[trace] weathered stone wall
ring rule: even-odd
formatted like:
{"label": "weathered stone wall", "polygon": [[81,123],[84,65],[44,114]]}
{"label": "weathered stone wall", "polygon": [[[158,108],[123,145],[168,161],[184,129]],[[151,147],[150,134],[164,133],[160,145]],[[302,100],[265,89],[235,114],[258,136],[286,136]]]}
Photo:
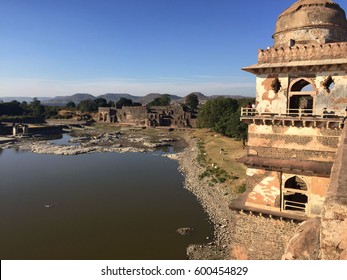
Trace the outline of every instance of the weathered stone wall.
{"label": "weathered stone wall", "polygon": [[302,160],[316,160],[330,162],[334,161],[335,153],[336,152],[317,151],[298,150],[290,149],[279,148],[269,147],[250,147],[250,152],[264,158],[284,158]]}
{"label": "weathered stone wall", "polygon": [[285,250],[285,245],[294,234],[298,224],[288,221],[273,219],[241,213],[235,213],[233,216],[232,234],[231,232],[232,240],[231,257],[234,259],[270,260],[280,260]]}
{"label": "weathered stone wall", "polygon": [[129,107],[123,106],[123,108],[118,110],[117,111],[117,118],[119,123],[127,124],[140,125],[146,125],[147,119],[147,111],[146,107],[142,106]]}
{"label": "weathered stone wall", "polygon": [[311,219],[298,228],[288,244],[283,259],[312,259],[335,260],[347,260],[347,174],[346,170],[347,162],[347,141],[346,143],[347,126],[343,132],[336,157],[331,174],[330,182],[327,190],[326,197],[323,207],[323,212],[320,219]]}
{"label": "weathered stone wall", "polygon": [[295,233],[289,241],[286,247],[285,253],[282,257],[283,260],[319,260],[319,250],[320,234],[319,230],[320,226],[320,218],[313,218],[300,224]]}
{"label": "weathered stone wall", "polygon": [[321,259],[342,259],[347,260],[347,182],[347,174],[346,170],[347,166],[347,127],[345,127],[341,139],[335,162],[331,174],[331,180],[328,191],[323,213],[321,220],[320,245],[320,254]]}
{"label": "weathered stone wall", "polygon": [[250,124],[248,129],[249,133],[248,145],[250,154],[265,157],[282,159],[286,159],[290,158],[295,159],[326,161],[333,161],[337,148],[341,131],[339,130],[312,128],[301,127],[301,128],[296,127],[261,125]]}

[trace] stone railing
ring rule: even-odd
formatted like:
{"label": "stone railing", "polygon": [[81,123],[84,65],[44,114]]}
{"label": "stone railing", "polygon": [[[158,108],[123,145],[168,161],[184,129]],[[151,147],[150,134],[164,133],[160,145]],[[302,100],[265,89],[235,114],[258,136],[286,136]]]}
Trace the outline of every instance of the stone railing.
{"label": "stone railing", "polygon": [[326,118],[343,118],[343,114],[340,112],[324,112],[320,114],[316,114],[316,112],[312,109],[286,109],[286,113],[276,112],[271,112],[263,111],[263,112],[255,108],[247,108],[241,107],[241,117],[254,116],[270,116],[287,117],[285,116],[292,117],[300,117],[298,118],[305,117]]}
{"label": "stone railing", "polygon": [[332,43],[320,45],[307,45],[288,47],[275,48],[273,47],[264,50],[258,49],[258,63],[277,63],[295,61],[315,60],[334,59],[345,59],[347,51],[347,45],[346,41],[341,43]]}

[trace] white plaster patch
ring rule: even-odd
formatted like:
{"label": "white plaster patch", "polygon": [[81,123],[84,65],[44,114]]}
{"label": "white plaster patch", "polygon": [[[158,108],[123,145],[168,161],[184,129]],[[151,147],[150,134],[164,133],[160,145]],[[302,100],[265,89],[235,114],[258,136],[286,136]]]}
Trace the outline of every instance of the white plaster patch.
{"label": "white plaster patch", "polygon": [[249,198],[255,200],[256,200],[259,195],[263,197],[263,201],[265,202],[274,203],[275,200],[277,195],[279,194],[279,190],[273,186],[269,187],[271,184],[275,179],[275,177],[271,176],[264,178],[260,183],[256,185],[251,193],[250,192]]}
{"label": "white plaster patch", "polygon": [[277,96],[276,95],[274,91],[272,90],[271,89],[268,93],[268,98],[273,99]]}
{"label": "white plaster patch", "polygon": [[247,168],[246,173],[246,175],[251,177],[258,174],[258,169]]}

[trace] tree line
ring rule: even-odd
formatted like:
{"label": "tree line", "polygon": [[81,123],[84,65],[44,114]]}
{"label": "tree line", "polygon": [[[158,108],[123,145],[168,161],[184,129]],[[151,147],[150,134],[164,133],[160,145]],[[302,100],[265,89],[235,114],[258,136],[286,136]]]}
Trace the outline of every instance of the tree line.
{"label": "tree line", "polygon": [[229,137],[234,138],[238,140],[247,140],[247,125],[240,121],[241,107],[245,107],[250,102],[254,102],[254,99],[235,99],[229,98],[219,97],[214,99],[209,100],[199,108],[198,115],[198,127],[203,128],[210,128],[214,131],[222,134]]}
{"label": "tree line", "polygon": [[[198,110],[197,121],[199,128],[211,128],[212,130],[227,136],[241,140],[247,139],[247,125],[240,121],[240,108],[245,107],[249,102],[253,103],[255,98],[236,99],[220,97],[208,100],[205,104],[199,105],[197,94],[191,93],[186,98],[183,106],[188,110]],[[109,101],[103,98],[82,100],[78,105],[71,101],[64,106],[48,106],[42,105],[38,99],[34,98],[32,102],[28,103],[24,101],[21,103],[15,100],[10,102],[0,102],[0,116],[19,116],[39,118],[58,118],[60,109],[73,110],[78,110],[84,113],[90,113],[97,112],[99,107],[115,107],[120,109],[124,106],[141,106],[141,104],[134,102],[130,99],[124,98],[120,98],[117,102]],[[147,106],[168,106],[171,101],[169,95],[165,94],[147,104]]]}
{"label": "tree line", "polygon": [[32,102],[29,103],[25,101],[21,102],[14,100],[10,102],[0,102],[0,116],[8,116],[13,117],[11,116],[21,117],[19,116],[34,118],[50,118],[57,115],[60,108],[57,106],[43,106],[40,101],[35,97]]}

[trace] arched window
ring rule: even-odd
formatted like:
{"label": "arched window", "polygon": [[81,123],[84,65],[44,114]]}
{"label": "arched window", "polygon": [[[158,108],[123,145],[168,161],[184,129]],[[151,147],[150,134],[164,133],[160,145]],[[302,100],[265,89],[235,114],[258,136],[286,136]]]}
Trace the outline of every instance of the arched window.
{"label": "arched window", "polygon": [[329,76],[326,81],[325,81],[323,85],[325,90],[326,90],[327,93],[331,93],[331,92],[334,88],[335,84],[334,81],[331,76]]}
{"label": "arched window", "polygon": [[297,211],[302,212],[306,212],[307,205],[308,201],[308,194],[307,196],[308,187],[305,181],[301,178],[297,176],[295,176],[290,178],[285,182],[283,192],[283,210]]}
{"label": "arched window", "polygon": [[280,90],[282,86],[278,78],[277,78],[272,82],[271,86],[275,93],[277,94]]}
{"label": "arched window", "polygon": [[314,89],[311,83],[308,81],[304,79],[300,79],[300,80],[296,82],[296,83],[292,85],[291,90],[293,92],[311,91],[314,91]]}
{"label": "arched window", "polygon": [[294,113],[299,113],[300,109],[302,114],[308,115],[312,115],[313,113],[314,101],[314,97],[316,93],[316,91],[314,85],[308,80],[303,78],[296,81],[290,88],[290,96],[288,105],[291,113],[296,114]]}
{"label": "arched window", "polygon": [[306,190],[307,192],[307,186],[304,180],[297,176],[295,176],[288,179],[285,184],[285,188],[296,189],[302,190]]}

